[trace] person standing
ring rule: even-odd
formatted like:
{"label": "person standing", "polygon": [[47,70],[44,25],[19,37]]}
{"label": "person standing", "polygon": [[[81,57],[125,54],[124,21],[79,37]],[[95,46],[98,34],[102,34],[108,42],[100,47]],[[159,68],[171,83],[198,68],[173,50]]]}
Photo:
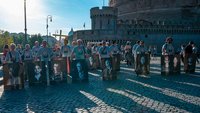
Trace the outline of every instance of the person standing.
{"label": "person standing", "polygon": [[144,54],[148,53],[148,50],[144,43],[144,41],[140,41],[140,42],[135,51],[136,54]]}
{"label": "person standing", "polygon": [[87,43],[86,52],[88,56],[88,58],[86,58],[86,59],[89,69],[90,69],[94,68],[92,66],[92,43],[90,42]]}
{"label": "person standing", "polygon": [[53,51],[53,59],[55,59],[60,58],[62,54],[61,55],[61,50],[59,45],[57,44],[55,44],[52,49]]}
{"label": "person standing", "polygon": [[[72,46],[71,48],[68,44],[68,40],[66,39],[64,39],[64,44],[61,48],[61,54],[63,58],[64,58],[66,62],[66,66],[67,72],[65,73],[70,74],[70,59],[72,51]],[[75,42],[73,42],[74,47],[75,46]]]}
{"label": "person standing", "polygon": [[47,41],[43,41],[42,44],[42,48],[41,46],[38,52],[38,53],[37,57],[38,55],[40,59],[42,61],[50,61],[52,56],[53,56],[53,52],[51,48],[47,47]]}
{"label": "person standing", "polygon": [[17,44],[16,52],[17,50],[18,52],[21,56],[22,58],[23,54],[23,49],[21,44]]}
{"label": "person standing", "polygon": [[109,49],[110,49],[110,51],[112,59],[112,63],[113,65],[112,66],[114,71],[120,71],[120,59],[121,61],[120,56],[120,50],[116,42],[117,41],[113,41],[113,42]]}
{"label": "person standing", "polygon": [[192,44],[193,49],[192,47],[193,52],[196,56],[196,60],[198,64],[199,63],[198,56],[198,49],[195,44]]}
{"label": "person standing", "polygon": [[150,59],[149,56],[148,50],[144,43],[144,41],[140,41],[140,42],[135,51],[136,55],[137,53],[136,58],[136,64],[135,62],[136,66],[135,70],[137,75],[140,74],[144,73],[145,74],[149,74],[149,67],[148,69],[149,65],[148,67]]}
{"label": "person standing", "polygon": [[25,47],[24,52],[23,50],[24,61],[32,61],[33,60],[33,56],[32,51],[29,44],[26,44]]}
{"label": "person standing", "polygon": [[[184,70],[186,73],[191,72],[193,73],[195,70],[196,60],[196,59],[193,53],[194,52],[193,49],[194,42],[192,41],[190,41],[188,45],[185,47],[184,54]],[[195,61],[195,62],[193,61],[194,59]]]}
{"label": "person standing", "polygon": [[125,52],[125,57],[127,64],[127,66],[131,66],[133,61],[134,61],[134,58],[132,58],[132,52],[131,51],[132,47],[131,49],[131,44],[128,40],[124,48]]}
{"label": "person standing", "polygon": [[96,69],[100,67],[100,62],[98,52],[97,48],[98,49],[97,43],[96,42],[92,48],[92,66],[95,70]]}
{"label": "person standing", "polygon": [[72,65],[72,68],[76,69],[75,70],[72,75],[72,80],[75,80],[86,81],[87,83],[88,79],[88,67],[86,61],[86,59],[88,56],[86,52],[86,48],[83,45],[83,43],[81,39],[78,39],[77,42],[77,46],[73,49],[71,57],[74,58]]}
{"label": "person standing", "polygon": [[180,56],[181,54],[181,60],[183,64],[184,62],[184,55],[185,45],[181,45]]}
{"label": "person standing", "polygon": [[3,50],[3,54],[1,58],[1,64],[3,64],[3,66],[6,62],[6,57],[7,53],[11,50],[9,50],[9,45],[5,44],[7,45],[4,45]]}
{"label": "person standing", "polygon": [[9,45],[5,44],[7,45],[4,45],[3,50],[3,54],[1,58],[1,63],[3,66],[3,74],[4,72],[3,76],[3,80],[4,88],[5,90],[7,86],[5,85],[8,85],[9,79],[10,81],[10,76],[5,75],[5,68],[6,70],[5,66],[6,62],[6,57],[10,50],[9,49]]}
{"label": "person standing", "polygon": [[156,59],[157,51],[157,47],[155,45],[153,48],[153,54],[152,52],[153,58],[154,59]]}
{"label": "person standing", "polygon": [[71,48],[68,44],[68,40],[66,39],[64,40],[64,44],[61,48],[61,51],[62,57],[70,57],[71,56],[71,52],[72,52]]}
{"label": "person standing", "polygon": [[85,60],[87,53],[86,52],[86,48],[82,45],[82,41],[83,40],[79,39],[77,41],[77,46],[73,48],[72,52],[71,56],[72,54],[72,58],[75,58],[77,60]]}
{"label": "person standing", "polygon": [[120,50],[116,42],[117,41],[113,41],[112,45],[109,47],[110,51],[112,55],[119,54],[120,52]]}
{"label": "person standing", "polygon": [[77,41],[72,41],[71,50],[72,51],[77,45]]}
{"label": "person standing", "polygon": [[32,52],[30,48],[30,46],[31,45],[27,44],[26,43],[25,48],[23,52],[24,59],[24,63],[25,73],[24,71],[25,77],[25,81],[28,81],[29,79],[29,75],[32,75],[33,71],[32,72],[33,68],[32,70],[33,66],[33,61],[32,63],[33,59],[33,55]]}
{"label": "person standing", "polygon": [[133,45],[132,49],[132,53],[134,56],[135,58],[136,56],[136,50],[139,45],[140,45],[140,41],[139,40]]}
{"label": "person standing", "polygon": [[23,88],[24,84],[24,80],[23,78],[25,77],[21,76],[20,69],[20,64],[22,64],[22,61],[20,53],[16,50],[16,46],[13,42],[10,46],[10,51],[7,53],[6,58],[6,63],[11,64],[11,66],[10,64],[11,68],[9,68],[9,74],[11,75],[12,79],[11,84],[12,82],[13,88],[14,88],[18,89]]}
{"label": "person standing", "polygon": [[35,44],[32,49],[32,52],[34,60],[36,60],[40,57],[38,57],[38,53],[41,47],[40,46],[38,41],[34,41],[36,42],[33,44]]}
{"label": "person standing", "polygon": [[[171,37],[167,37],[165,43],[162,47],[162,51],[161,64],[161,74],[167,74],[174,73],[175,66],[176,67],[179,65],[176,63],[174,63],[175,52],[174,48],[172,44],[173,40]],[[179,71],[180,71],[180,69],[176,70]],[[178,59],[177,62],[179,62]]]}
{"label": "person standing", "polygon": [[106,42],[104,41],[103,40],[102,45],[99,49],[99,55],[101,64],[102,72],[102,78],[103,80],[108,79],[112,79],[111,73],[112,71],[111,59],[110,55],[111,57],[110,51],[108,46],[106,46]]}
{"label": "person standing", "polygon": [[162,46],[162,55],[174,55],[175,53],[174,48],[172,44],[173,40],[171,37],[169,37],[166,39],[166,43]]}
{"label": "person standing", "polygon": [[51,67],[52,67],[51,64],[51,59],[53,55],[53,52],[51,48],[47,47],[47,41],[44,40],[42,43],[42,47],[39,49],[38,54],[39,55],[37,55],[42,63],[42,69],[43,69],[41,73],[42,73],[43,76],[41,76],[41,81],[43,82],[47,82],[47,85],[50,85],[50,78],[52,77],[53,71]]}

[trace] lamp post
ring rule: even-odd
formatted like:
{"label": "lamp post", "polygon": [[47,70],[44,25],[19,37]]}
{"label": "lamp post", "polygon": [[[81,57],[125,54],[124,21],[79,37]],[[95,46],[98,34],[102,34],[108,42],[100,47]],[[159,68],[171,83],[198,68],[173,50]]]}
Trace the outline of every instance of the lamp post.
{"label": "lamp post", "polygon": [[46,20],[47,26],[46,24],[47,33],[47,37],[46,35],[47,39],[47,45],[48,43],[48,22],[49,18],[51,23],[52,21],[52,16],[50,15],[48,15]]}
{"label": "lamp post", "polygon": [[25,36],[24,34],[25,40],[25,45],[27,42],[27,26],[26,13],[26,0],[24,0],[24,18],[25,26],[24,31],[25,29]]}

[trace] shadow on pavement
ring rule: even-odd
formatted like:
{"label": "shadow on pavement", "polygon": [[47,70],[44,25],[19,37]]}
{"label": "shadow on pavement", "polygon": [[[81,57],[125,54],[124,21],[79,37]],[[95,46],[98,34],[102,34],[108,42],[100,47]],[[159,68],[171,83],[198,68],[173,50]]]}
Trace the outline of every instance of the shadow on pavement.
{"label": "shadow on pavement", "polygon": [[[74,84],[60,83],[55,84],[48,87],[39,85],[33,86],[29,88],[23,90],[3,91],[0,97],[0,112],[65,112],[73,113],[76,112],[121,112],[125,113],[142,112],[147,112],[151,113],[158,112],[199,112],[200,100],[200,78],[184,74],[178,75],[174,75],[164,76],[160,75],[159,65],[153,64],[152,67],[153,68],[152,73],[148,76],[137,76],[132,68],[123,66],[121,70],[118,74],[118,79],[113,81],[101,81],[101,71],[91,71],[89,77],[89,83],[78,83]],[[196,74],[195,74],[195,76],[200,76]]]}

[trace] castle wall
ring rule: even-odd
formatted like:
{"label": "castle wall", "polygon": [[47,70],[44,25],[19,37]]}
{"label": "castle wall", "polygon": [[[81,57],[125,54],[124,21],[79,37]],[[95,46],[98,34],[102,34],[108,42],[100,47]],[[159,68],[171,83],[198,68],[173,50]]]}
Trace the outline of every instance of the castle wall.
{"label": "castle wall", "polygon": [[194,21],[199,21],[198,19],[200,16],[200,14],[198,10],[200,10],[200,6],[197,6],[200,4],[200,0],[111,0],[110,6],[118,8],[118,19],[127,20],[132,20],[136,19],[147,20],[152,22],[161,20],[162,21],[173,21],[177,22],[182,21],[189,21],[187,20]]}
{"label": "castle wall", "polygon": [[[102,40],[110,42],[113,40],[117,41],[117,43],[121,45],[125,45],[127,41],[131,41],[133,45],[137,40],[144,40],[147,47],[148,46],[156,46],[158,49],[158,51],[160,54],[162,45],[165,43],[165,37],[171,36],[174,40],[174,46],[176,50],[179,49],[182,44],[186,44],[190,41],[194,41],[196,44],[200,44],[200,5],[200,0],[110,0],[110,6],[113,6],[115,8],[109,7],[103,7],[101,10],[97,7],[91,9],[90,12],[92,24],[92,30],[82,30],[74,32],[73,40],[82,39],[86,45],[87,42],[101,42]],[[118,8],[118,10],[115,9]]]}
{"label": "castle wall", "polygon": [[200,30],[198,29],[186,29],[176,28],[172,28],[150,27],[152,28],[144,27],[136,27],[138,28],[130,29],[119,29],[115,31],[116,30],[90,30],[76,31],[74,34],[74,40],[81,38],[85,43],[88,42],[100,42],[103,40],[110,42],[113,40],[115,40],[120,44],[124,45],[126,42],[127,41],[131,41],[133,45],[137,40],[144,40],[147,47],[148,46],[155,46],[158,48],[158,52],[162,51],[161,50],[162,45],[165,43],[165,38],[171,36],[174,40],[174,47],[177,49],[179,49],[182,44],[186,44],[190,41],[194,41],[195,43],[199,45],[200,41]]}

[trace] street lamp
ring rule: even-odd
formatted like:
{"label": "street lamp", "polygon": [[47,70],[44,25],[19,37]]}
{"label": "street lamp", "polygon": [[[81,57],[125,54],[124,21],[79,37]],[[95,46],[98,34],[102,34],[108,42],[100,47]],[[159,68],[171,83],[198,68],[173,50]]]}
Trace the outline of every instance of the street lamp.
{"label": "street lamp", "polygon": [[52,21],[52,16],[50,15],[48,15],[46,20],[47,26],[46,25],[47,33],[47,45],[48,43],[48,21],[49,19],[51,23]]}
{"label": "street lamp", "polygon": [[25,36],[24,34],[25,38],[25,45],[27,42],[27,26],[26,13],[26,0],[24,0],[24,17],[25,29],[24,28],[25,32]]}

